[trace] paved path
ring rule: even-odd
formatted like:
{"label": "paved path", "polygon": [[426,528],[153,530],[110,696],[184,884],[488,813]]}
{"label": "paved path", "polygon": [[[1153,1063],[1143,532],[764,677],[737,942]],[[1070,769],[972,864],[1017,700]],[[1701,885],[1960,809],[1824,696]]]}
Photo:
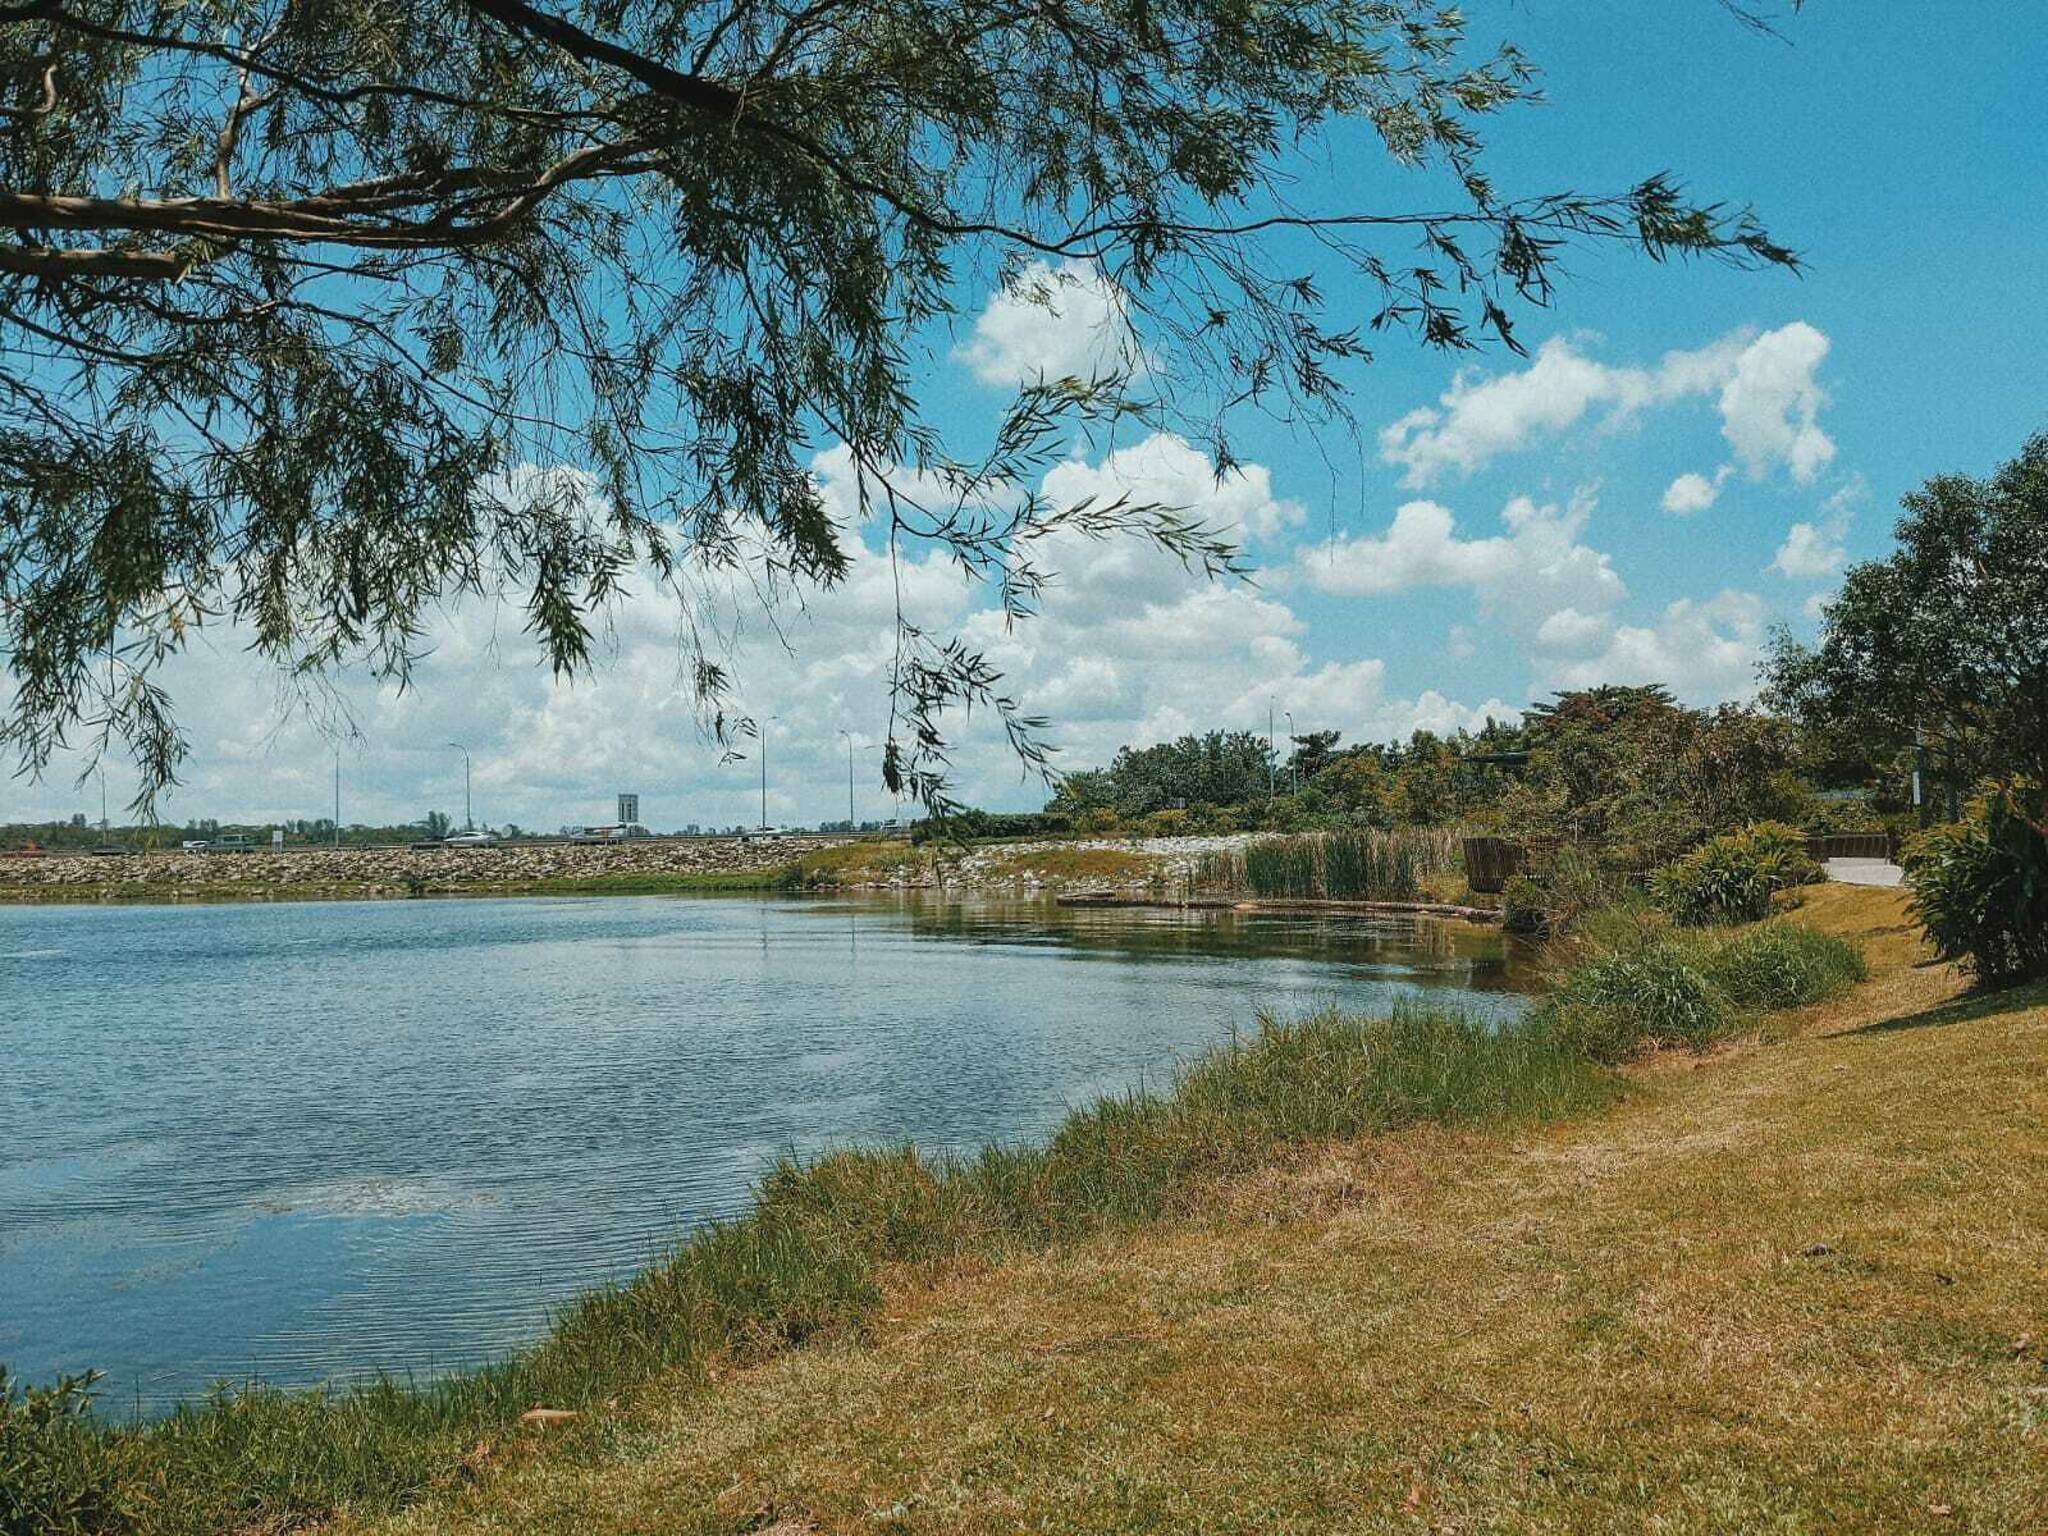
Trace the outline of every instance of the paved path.
{"label": "paved path", "polygon": [[1866,858],[1835,858],[1824,861],[1827,878],[1832,881],[1865,886],[1895,887],[1903,884],[1903,871],[1899,865],[1882,859]]}

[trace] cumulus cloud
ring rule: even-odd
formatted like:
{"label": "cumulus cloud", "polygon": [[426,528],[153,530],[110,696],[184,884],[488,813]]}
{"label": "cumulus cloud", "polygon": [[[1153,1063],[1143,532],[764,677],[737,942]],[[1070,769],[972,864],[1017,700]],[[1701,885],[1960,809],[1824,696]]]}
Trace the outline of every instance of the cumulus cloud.
{"label": "cumulus cloud", "polygon": [[1721,488],[1731,471],[1731,466],[1722,466],[1711,479],[1695,471],[1682,474],[1672,481],[1663,495],[1661,504],[1664,511],[1677,516],[1689,516],[1711,508],[1718,498]]}
{"label": "cumulus cloud", "polygon": [[1845,542],[1856,504],[1867,494],[1867,486],[1860,475],[1849,478],[1823,502],[1819,519],[1793,523],[1769,568],[1793,580],[1813,580],[1829,578],[1838,572],[1846,560]]}
{"label": "cumulus cloud", "polygon": [[[1749,473],[1760,477],[1781,462],[1803,484],[1831,460],[1835,447],[1817,423],[1824,397],[1815,375],[1829,348],[1828,338],[1803,321],[1760,334],[1740,330],[1694,350],[1669,352],[1654,367],[1612,366],[1586,355],[1569,338],[1554,338],[1541,346],[1527,367],[1501,375],[1462,370],[1436,404],[1412,410],[1381,430],[1381,459],[1403,469],[1403,485],[1426,489],[1452,470],[1468,475],[1496,459],[1567,431],[1597,413],[1604,429],[1626,427],[1652,406],[1715,395],[1724,436]],[[1703,476],[1680,477],[1694,500]]]}
{"label": "cumulus cloud", "polygon": [[1490,617],[1506,622],[1519,638],[1532,639],[1551,616],[1568,609],[1590,614],[1605,613],[1625,597],[1626,589],[1607,554],[1586,544],[1582,537],[1595,505],[1591,496],[1583,493],[1562,506],[1516,497],[1501,511],[1502,534],[1461,538],[1453,511],[1435,501],[1417,500],[1400,506],[1386,532],[1376,537],[1344,537],[1297,553],[1297,573],[1319,590],[1342,596],[1381,596],[1424,587],[1460,587],[1473,591]]}
{"label": "cumulus cloud", "polygon": [[1720,392],[1719,406],[1725,437],[1752,478],[1761,478],[1781,462],[1799,484],[1810,483],[1834,456],[1835,446],[1816,421],[1824,397],[1815,375],[1830,349],[1829,338],[1808,323],[1796,322],[1760,336],[1744,349]]}
{"label": "cumulus cloud", "polygon": [[983,383],[1005,387],[1068,376],[1087,379],[1140,366],[1143,360],[1122,290],[1090,265],[1069,259],[1056,267],[1040,260],[1027,264],[1013,281],[998,289],[976,319],[971,336],[955,349],[955,355]]}
{"label": "cumulus cloud", "polygon": [[1792,524],[1770,567],[1790,579],[1821,579],[1834,575],[1841,567],[1846,556],[1842,541],[1844,530],[1837,524],[1800,521]]}
{"label": "cumulus cloud", "polygon": [[1230,469],[1219,481],[1209,458],[1176,434],[1159,431],[1133,445],[1112,451],[1098,465],[1074,458],[1054,467],[1044,479],[1044,494],[1056,504],[1071,504],[1088,498],[1102,503],[1123,496],[1185,509],[1190,516],[1220,530],[1234,530],[1252,538],[1267,539],[1306,521],[1306,508],[1299,502],[1275,496],[1270,469],[1256,463]]}
{"label": "cumulus cloud", "polygon": [[1764,603],[1753,594],[1729,589],[1708,600],[1682,599],[1670,603],[1653,625],[1616,625],[1598,650],[1553,664],[1542,672],[1551,687],[1574,688],[1609,683],[1663,683],[1682,699],[1700,703],[1750,695],[1754,691],[1756,668],[1763,655],[1766,619]]}
{"label": "cumulus cloud", "polygon": [[[1126,538],[1097,543],[1075,535],[1047,541],[1055,578],[1038,619],[1012,628],[940,552],[910,549],[894,567],[880,550],[852,539],[847,580],[763,621],[744,582],[695,594],[689,619],[727,638],[737,713],[767,718],[770,819],[807,822],[845,814],[847,730],[855,739],[860,813],[888,814],[872,748],[884,738],[896,606],[935,636],[959,632],[987,651],[1023,708],[1049,715],[1065,768],[1105,761],[1118,745],[1222,726],[1263,724],[1268,699],[1278,695],[1302,725],[1341,729],[1350,740],[1453,726],[1508,712],[1497,699],[1470,708],[1433,690],[1411,698],[1389,688],[1381,661],[1356,653],[1313,654],[1305,621],[1271,590],[1192,577],[1173,557]],[[688,687],[685,614],[676,599],[645,582],[604,610],[599,664],[570,682],[538,663],[516,605],[465,599],[432,616],[412,688],[402,692],[356,673],[337,679],[337,701],[361,732],[339,743],[344,820],[386,823],[462,807],[462,759],[446,742],[470,745],[478,819],[541,828],[607,818],[616,791],[639,792],[646,821],[657,826],[750,824],[759,814],[758,756],[727,763],[704,730]],[[273,820],[327,815],[337,743],[245,649],[246,635],[230,627],[210,634],[165,674],[194,747],[187,784],[162,808],[167,816]],[[1256,465],[1218,481],[1208,460],[1180,439],[1153,437],[1098,460],[1057,464],[1041,489],[1056,499],[1113,492],[1186,506],[1192,516],[1253,531],[1285,529],[1303,516]],[[982,804],[1031,805],[1041,791],[1023,778],[994,721],[979,715],[955,723],[959,792]],[[16,786],[1,817],[70,813],[76,761],[58,765],[41,786]],[[856,509],[850,457],[832,449],[812,469],[833,514],[848,522]],[[109,783],[116,805],[128,791],[117,772]]]}

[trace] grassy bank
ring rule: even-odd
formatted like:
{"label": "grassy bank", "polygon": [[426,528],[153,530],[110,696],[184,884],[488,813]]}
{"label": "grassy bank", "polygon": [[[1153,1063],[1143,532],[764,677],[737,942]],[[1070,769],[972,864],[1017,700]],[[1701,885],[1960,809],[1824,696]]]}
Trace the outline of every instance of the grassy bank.
{"label": "grassy bank", "polygon": [[1279,1532],[2038,1531],[2047,1504],[2048,1341],[2048,992],[1967,996],[1953,970],[1926,965],[1898,893],[1833,887],[1812,894],[1797,921],[1853,941],[1869,961],[1868,983],[1770,1023],[1771,1046],[1662,1056],[1628,1071],[1628,1094],[1606,1112],[1516,1127],[1419,1125],[1374,1139],[1317,1141],[1216,1187],[1188,1218],[1053,1245],[999,1267],[890,1272],[865,1337],[725,1369],[712,1387],[656,1387],[602,1445],[528,1458],[508,1474],[386,1519],[343,1523],[380,1532],[1004,1532],[1024,1530]]}
{"label": "grassy bank", "polygon": [[[770,1524],[781,1495],[741,1509],[685,1497],[657,1517],[646,1505],[649,1437],[737,1433],[723,1418],[732,1369],[768,1363],[796,1344],[819,1371],[846,1369],[847,1344],[895,1336],[906,1300],[976,1284],[1013,1288],[1084,1256],[1142,1252],[1186,1229],[1237,1231],[1228,1213],[1263,1208],[1262,1189],[1288,1189],[1333,1157],[1376,1159],[1382,1146],[1455,1136],[1484,1167],[1493,1149],[1613,1103],[1628,1081],[1593,1060],[1575,1012],[1553,1006],[1497,1032],[1439,1013],[1275,1023],[1191,1064],[1166,1091],[1114,1100],[1075,1115],[1041,1148],[992,1148],[973,1158],[934,1161],[908,1149],[849,1153],[773,1172],[748,1218],[703,1232],[631,1285],[585,1298],[538,1348],[502,1366],[411,1391],[390,1387],[330,1396],[257,1392],[196,1406],[153,1426],[113,1430],[70,1414],[77,1396],[63,1393],[10,1409],[0,1428],[4,1530],[177,1532],[277,1528],[344,1511],[361,1521],[429,1499],[424,1529],[457,1518],[446,1501],[471,1482],[484,1487],[461,1517],[521,1524],[536,1496],[554,1512],[535,1528],[754,1530]],[[804,1517],[861,1526],[872,1506],[854,1510],[877,1456],[892,1464],[914,1453],[894,1437],[916,1433],[915,1398],[867,1426],[841,1481],[800,1495]],[[1078,1485],[1037,1483],[1004,1454],[983,1475],[1052,1508]],[[1254,1353],[1281,1346],[1263,1310],[1232,1303]],[[537,1407],[570,1414],[535,1460],[536,1433],[520,1416]],[[1762,928],[1723,946],[1752,969],[1777,932]],[[1840,960],[1801,995],[1839,988],[1854,965]],[[1450,1158],[1436,1176],[1454,1185],[1470,1176],[1463,1158]],[[1755,1022],[1731,1003],[1716,1036]],[[1005,1303],[992,1297],[984,1324],[1001,1335]],[[947,1379],[934,1386],[954,1398],[972,1385]],[[800,1455],[801,1428],[775,1452]]]}

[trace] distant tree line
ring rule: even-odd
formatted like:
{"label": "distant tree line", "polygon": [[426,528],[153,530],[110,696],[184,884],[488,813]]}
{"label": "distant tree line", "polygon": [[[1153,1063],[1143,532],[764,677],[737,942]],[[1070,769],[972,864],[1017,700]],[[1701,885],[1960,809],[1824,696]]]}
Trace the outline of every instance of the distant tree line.
{"label": "distant tree line", "polygon": [[1877,826],[1906,808],[1898,786],[1861,761],[1846,785],[1823,782],[1840,755],[1831,739],[1811,753],[1808,733],[1783,715],[1742,705],[1688,708],[1659,686],[1606,686],[1559,693],[1512,724],[1490,719],[1480,729],[1441,734],[1420,729],[1401,741],[1344,745],[1337,729],[1295,735],[1277,752],[1256,732],[1217,730],[1151,746],[1122,748],[1107,767],[1069,774],[1045,809],[1079,831],[1218,832],[1235,830],[1463,825],[1532,840],[1598,844],[1620,863],[1645,868],[1733,826],[1770,818],[1834,830]]}

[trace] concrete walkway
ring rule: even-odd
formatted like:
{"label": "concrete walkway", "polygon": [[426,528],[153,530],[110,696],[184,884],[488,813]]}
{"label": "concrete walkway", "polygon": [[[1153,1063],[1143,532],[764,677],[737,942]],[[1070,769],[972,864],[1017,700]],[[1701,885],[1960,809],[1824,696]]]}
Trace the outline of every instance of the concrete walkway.
{"label": "concrete walkway", "polygon": [[1848,884],[1883,887],[1897,887],[1903,883],[1903,871],[1899,865],[1885,860],[1872,858],[1837,858],[1824,861],[1827,880]]}

